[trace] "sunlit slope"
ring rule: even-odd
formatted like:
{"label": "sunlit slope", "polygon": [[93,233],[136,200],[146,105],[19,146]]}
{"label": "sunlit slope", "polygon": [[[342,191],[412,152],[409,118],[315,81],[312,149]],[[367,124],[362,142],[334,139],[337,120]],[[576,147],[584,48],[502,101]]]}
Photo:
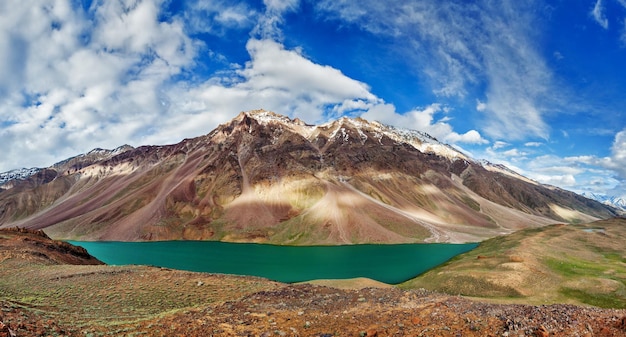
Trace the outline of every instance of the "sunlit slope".
{"label": "sunlit slope", "polygon": [[460,255],[449,262],[401,285],[404,288],[426,288],[453,294],[484,298],[507,302],[523,302],[535,304],[552,303],[566,303],[585,304],[603,307],[626,308],[626,219],[616,218],[587,224],[569,225],[554,225],[541,228],[523,230],[510,235],[490,239],[483,242],[473,251]]}
{"label": "sunlit slope", "polygon": [[266,111],[244,112],[204,136],[165,146],[125,147],[95,156],[78,156],[51,167],[22,182],[0,192],[0,227],[21,226],[34,229],[43,229],[54,238],[86,240],[220,240],[304,245],[325,244],[430,242],[458,242],[477,241],[529,227],[538,227],[557,222],[585,222],[614,216],[614,211],[606,206],[569,192],[541,185],[522,177],[494,170],[425,134],[416,131],[395,129],[376,122],[346,118],[320,125],[311,125]]}

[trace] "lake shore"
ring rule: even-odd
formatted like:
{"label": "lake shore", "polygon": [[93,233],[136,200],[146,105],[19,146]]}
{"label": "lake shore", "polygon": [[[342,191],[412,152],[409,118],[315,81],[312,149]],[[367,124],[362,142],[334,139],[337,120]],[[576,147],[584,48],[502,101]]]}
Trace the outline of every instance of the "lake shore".
{"label": "lake shore", "polygon": [[[498,336],[507,335],[564,336],[620,336],[626,333],[626,310],[603,309],[569,305],[536,306],[491,304],[424,290],[402,290],[395,288],[367,288],[348,290],[310,284],[294,285],[274,282],[261,278],[179,271],[165,268],[129,266],[83,265],[91,259],[85,255],[78,260],[64,246],[46,238],[32,234],[0,232],[0,334],[70,336],[144,335],[159,336],[235,336],[242,335],[265,336],[381,336],[404,335],[447,336]],[[67,261],[67,253],[74,257]]]}

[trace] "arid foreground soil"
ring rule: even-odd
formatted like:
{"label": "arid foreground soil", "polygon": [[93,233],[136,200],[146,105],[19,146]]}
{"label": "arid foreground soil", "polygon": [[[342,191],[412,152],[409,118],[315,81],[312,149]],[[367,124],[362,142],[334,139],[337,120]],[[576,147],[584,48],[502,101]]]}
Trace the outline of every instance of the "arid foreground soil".
{"label": "arid foreground soil", "polygon": [[[252,294],[230,301],[191,308],[175,313],[122,324],[72,326],[68,323],[62,324],[41,316],[47,308],[25,308],[23,304],[7,301],[1,303],[4,323],[18,336],[58,336],[63,335],[80,336],[127,335],[171,336],[449,336],[626,336],[625,311],[610,310],[562,305],[543,306],[499,305],[474,302],[463,298],[426,292],[368,288],[356,291],[352,291],[308,285],[291,285]],[[6,328],[1,336],[10,336]]]}
{"label": "arid foreground soil", "polygon": [[204,274],[138,266],[118,267],[98,265],[76,265],[71,263],[94,262],[80,253],[69,259],[60,259],[60,250],[47,238],[29,233],[11,233],[1,231],[0,239],[0,336],[247,336],[626,336],[626,311],[566,305],[535,306],[490,304],[422,290],[405,291],[393,288],[370,288],[347,290],[307,284],[287,285],[256,278]]}

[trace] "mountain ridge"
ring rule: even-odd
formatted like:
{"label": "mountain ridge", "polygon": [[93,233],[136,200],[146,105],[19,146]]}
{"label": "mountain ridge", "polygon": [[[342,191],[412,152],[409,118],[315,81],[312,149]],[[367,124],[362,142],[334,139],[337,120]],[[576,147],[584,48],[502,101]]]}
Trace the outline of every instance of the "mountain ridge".
{"label": "mountain ridge", "polygon": [[477,241],[523,228],[540,226],[557,222],[586,221],[615,216],[610,208],[567,191],[545,187],[496,170],[488,170],[479,162],[419,131],[398,129],[360,119],[343,118],[320,125],[309,125],[302,121],[262,110],[241,113],[204,136],[184,140],[173,145],[131,147],[105,158],[68,163],[39,172],[43,177],[28,180],[0,193],[0,226],[19,226],[44,230],[55,238],[91,240],[151,240],[190,239],[259,242],[286,244],[326,244]]}
{"label": "mountain ridge", "polygon": [[581,195],[594,200],[598,201],[602,203],[616,208],[622,210],[620,211],[626,212],[626,195],[612,195],[593,193],[586,193],[584,191]]}

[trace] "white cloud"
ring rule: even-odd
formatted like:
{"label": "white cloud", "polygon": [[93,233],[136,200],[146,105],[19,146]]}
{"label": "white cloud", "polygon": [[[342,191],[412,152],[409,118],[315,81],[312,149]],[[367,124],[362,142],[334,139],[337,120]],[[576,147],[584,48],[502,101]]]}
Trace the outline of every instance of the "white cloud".
{"label": "white cloud", "polygon": [[284,14],[296,10],[300,4],[299,0],[263,0],[264,4],[266,8],[265,13],[260,16],[256,26],[253,31],[253,34],[261,39],[265,39],[282,40],[282,32],[279,26],[283,21]]}
{"label": "white cloud", "polygon": [[404,1],[374,1],[325,0],[317,4],[318,10],[344,22],[352,23],[370,32],[383,35],[396,40],[399,51],[407,60],[407,66],[413,66],[430,79],[434,93],[442,97],[466,97],[469,91],[476,86],[486,86],[486,101],[477,101],[476,110],[483,114],[482,131],[490,137],[511,140],[519,140],[530,136],[548,138],[550,129],[543,119],[544,114],[550,107],[564,102],[557,93],[564,92],[553,82],[552,73],[537,46],[536,38],[541,29],[540,5],[533,1],[494,1],[444,2],[421,0],[408,2]]}
{"label": "white cloud", "polygon": [[612,154],[610,159],[610,163],[607,164],[607,167],[615,170],[620,178],[626,181],[626,128],[616,134],[611,150],[612,150]]}
{"label": "white cloud", "polygon": [[[623,187],[626,186],[626,129],[616,133],[611,150],[611,155],[606,157],[599,157],[591,155],[573,156],[563,158],[553,157],[549,160],[539,159],[535,160],[536,166],[533,171],[539,172],[542,166],[544,172],[551,167],[557,168],[562,172],[568,170],[576,177],[577,184],[573,189],[579,192],[608,193],[612,195],[620,195],[624,193]],[[560,163],[568,163],[567,167],[560,166]]]}
{"label": "white cloud", "polygon": [[626,128],[615,135],[610,156],[602,157],[587,155],[563,157],[551,154],[537,155],[535,147],[546,145],[538,142],[529,142],[524,144],[525,151],[515,148],[504,150],[511,144],[498,141],[477,155],[494,163],[499,163],[505,165],[526,176],[538,182],[557,186],[577,192],[608,193],[612,195],[622,195],[626,190],[619,191],[626,185]]}
{"label": "white cloud", "polygon": [[607,169],[612,170],[617,178],[623,181],[626,181],[626,128],[616,134],[611,149],[611,156],[605,157],[599,157],[590,155],[566,157],[564,160],[570,163],[597,166]]}
{"label": "white cloud", "polygon": [[[191,135],[206,133],[208,125],[213,125],[231,118],[233,112],[262,108],[279,112],[311,122],[318,122],[345,114],[361,114],[365,118],[377,120],[389,124],[425,131],[445,142],[458,143],[483,144],[487,143],[476,130],[470,130],[463,134],[455,133],[446,116],[435,121],[434,115],[445,112],[447,108],[439,104],[433,104],[421,110],[414,110],[404,114],[397,113],[394,106],[385,102],[370,92],[370,88],[365,83],[349,78],[337,69],[315,63],[304,57],[298,49],[288,51],[282,44],[271,39],[253,39],[248,40],[247,47],[251,59],[243,67],[210,79],[198,86],[190,86],[182,82],[168,95],[171,107],[160,123],[167,124],[172,135],[186,134]],[[162,138],[164,134],[156,134],[152,137],[145,140],[150,143]]]}
{"label": "white cloud", "polygon": [[[384,103],[371,93],[367,85],[346,76],[337,69],[317,64],[307,59],[295,50],[288,50],[280,43],[267,39],[262,40],[250,39],[246,45],[251,58],[242,69],[237,69],[228,74],[222,74],[228,81],[223,81],[221,77],[212,78],[197,86],[191,86],[185,83],[179,83],[168,95],[171,107],[161,123],[169,126],[169,131],[174,135],[196,135],[208,132],[210,127],[231,118],[234,112],[263,108],[303,119],[310,122],[317,122],[326,119],[325,112],[339,111],[344,112],[356,109],[370,109]],[[153,141],[165,135],[160,134],[146,140]]]}
{"label": "white cloud", "polygon": [[476,144],[485,144],[490,143],[482,137],[478,131],[474,130],[470,130],[463,134],[459,134],[451,131],[448,135],[443,137],[445,141],[453,144],[457,143]]}
{"label": "white cloud", "polygon": [[277,14],[281,14],[286,12],[295,10],[299,4],[299,0],[263,0],[263,4],[264,3],[268,12],[272,12]]}
{"label": "white cloud", "polygon": [[[127,2],[115,1],[95,2],[87,12],[76,3],[66,0],[19,1],[7,0],[0,3],[0,43],[11,46],[0,51],[0,97],[4,98],[0,111],[1,120],[11,122],[0,131],[0,144],[11,144],[5,148],[2,169],[13,169],[28,156],[30,165],[48,165],[59,159],[97,147],[113,147],[126,143],[136,142],[142,135],[155,132],[144,126],[153,124],[166,109],[161,102],[162,92],[169,79],[194,65],[198,47],[183,31],[183,24],[177,17],[164,22],[159,19],[162,1],[150,0]],[[6,85],[5,78],[20,85]]]}
{"label": "white cloud", "polygon": [[567,175],[533,175],[531,178],[544,184],[547,184],[557,186],[564,188],[573,187],[577,186],[577,182],[574,175],[569,174]]}
{"label": "white cloud", "polygon": [[506,147],[512,145],[506,142],[501,141],[497,141],[493,143],[492,149],[495,150]]}
{"label": "white cloud", "polygon": [[[603,0],[597,0],[593,8],[589,14],[593,20],[605,30],[609,30],[610,22],[605,13],[607,10],[604,5]],[[620,31],[620,35],[619,39],[622,47],[626,47],[626,18],[622,18],[618,23]],[[617,0],[622,9],[626,9],[626,0]],[[608,11],[612,14],[617,14],[613,7]],[[613,21],[617,18],[612,18]],[[619,13],[622,14],[623,12]]]}
{"label": "white cloud", "polygon": [[602,0],[597,0],[595,5],[590,14],[593,18],[602,28],[607,29],[609,28],[609,24],[608,20],[604,14],[604,8],[602,2]]}
{"label": "white cloud", "polygon": [[289,91],[297,97],[303,97],[312,101],[318,101],[323,104],[334,102],[345,99],[347,97],[363,98],[369,101],[375,101],[376,97],[370,93],[367,85],[349,78],[336,69],[329,66],[324,66],[313,63],[294,50],[285,50],[281,44],[271,40],[261,40],[251,39],[246,46],[252,59],[239,74],[247,79],[246,87],[256,90],[268,90]]}
{"label": "white cloud", "polygon": [[397,113],[392,105],[387,104],[379,107],[371,109],[362,115],[365,119],[377,120],[383,123],[393,125],[399,127],[408,128],[423,131],[444,142],[452,143],[485,144],[489,142],[483,138],[477,130],[470,130],[463,134],[459,134],[455,132],[450,124],[445,122],[446,118],[435,120],[434,116],[442,112],[446,109],[440,104],[432,104],[422,109],[415,109],[406,113],[402,114]]}
{"label": "white cloud", "polygon": [[503,155],[507,157],[523,157],[529,154],[527,153],[518,149],[511,149],[503,152],[502,153]]}
{"label": "white cloud", "polygon": [[[530,166],[533,167],[533,172],[544,174],[557,175],[561,176],[570,175],[574,176],[579,174],[585,172],[586,170],[580,167],[572,166],[565,166],[559,165],[554,161],[550,162],[548,166],[542,166],[548,163],[539,163],[536,161]],[[543,156],[538,159],[546,158],[546,156]]]}
{"label": "white cloud", "polygon": [[225,34],[227,30],[234,29],[243,29],[252,27],[255,23],[259,13],[248,5],[242,2],[231,3],[228,1],[210,1],[196,0],[184,2],[187,7],[183,14],[188,29],[193,33],[209,33],[221,36]]}
{"label": "white cloud", "polygon": [[487,109],[487,105],[483,102],[479,100],[477,100],[476,109],[477,111],[482,112],[486,110]]}

